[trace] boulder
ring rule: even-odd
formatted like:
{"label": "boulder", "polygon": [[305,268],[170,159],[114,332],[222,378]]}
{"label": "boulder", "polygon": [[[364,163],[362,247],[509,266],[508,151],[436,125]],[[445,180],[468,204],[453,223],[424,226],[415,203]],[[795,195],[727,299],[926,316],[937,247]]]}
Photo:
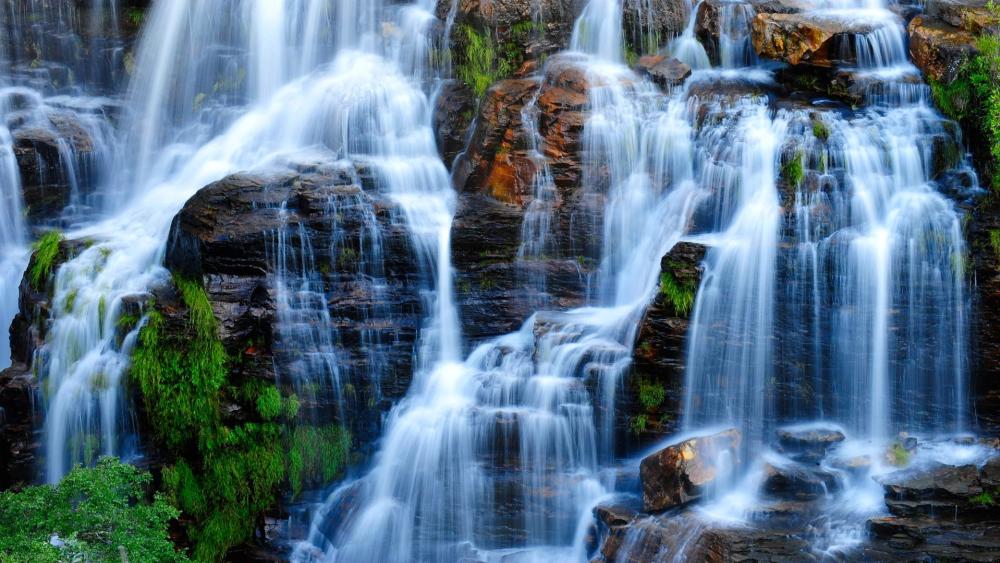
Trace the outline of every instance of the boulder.
{"label": "boulder", "polygon": [[796,65],[802,64],[827,68],[843,64],[851,64],[855,62],[850,51],[841,48],[844,41],[851,36],[871,33],[883,26],[892,24],[891,20],[871,21],[803,13],[760,13],[753,19],[751,36],[753,47],[759,56]]}
{"label": "boulder", "polygon": [[29,122],[13,131],[14,143],[14,153],[20,173],[23,200],[28,220],[35,224],[45,224],[57,219],[66,207],[72,203],[79,203],[93,190],[96,179],[94,170],[90,163],[95,157],[94,140],[75,116],[68,112],[49,114],[45,123]]}
{"label": "boulder", "polygon": [[665,89],[680,85],[691,75],[692,71],[690,66],[673,58],[668,58],[662,55],[652,55],[640,57],[637,66],[640,72],[650,77],[656,84]]}
{"label": "boulder", "polygon": [[643,492],[643,510],[650,512],[659,512],[700,498],[719,477],[738,463],[742,437],[738,430],[730,429],[717,434],[692,438],[666,447],[644,458],[639,466]]}
{"label": "boulder", "polygon": [[957,78],[964,63],[978,53],[975,35],[931,16],[916,16],[908,26],[910,56],[916,66],[930,79],[948,84]]}
{"label": "boulder", "polygon": [[798,461],[807,462],[816,462],[824,458],[829,448],[843,442],[846,438],[843,432],[837,427],[812,425],[808,426],[792,426],[778,429],[779,448],[781,452]]}
{"label": "boulder", "polygon": [[825,497],[839,490],[839,484],[833,475],[820,469],[785,460],[772,460],[764,464],[764,480],[762,486],[762,491],[771,496],[787,500],[807,501]]}
{"label": "boulder", "polygon": [[797,13],[809,8],[808,0],[754,0],[743,2],[735,2],[727,0],[704,0],[696,3],[698,10],[696,17],[694,31],[699,40],[705,48],[706,52],[714,63],[720,63],[720,35],[722,31],[723,20],[727,17],[725,11],[741,10],[750,15],[765,13],[770,14],[774,13],[785,14]]}
{"label": "boulder", "polygon": [[996,487],[995,474],[1000,463],[993,459],[981,469],[974,465],[957,466],[935,465],[893,472],[877,479],[885,490],[885,497],[890,513],[895,516],[908,518],[946,514],[951,518],[978,520],[989,517],[1000,516],[1000,505],[993,496],[1000,494]]}

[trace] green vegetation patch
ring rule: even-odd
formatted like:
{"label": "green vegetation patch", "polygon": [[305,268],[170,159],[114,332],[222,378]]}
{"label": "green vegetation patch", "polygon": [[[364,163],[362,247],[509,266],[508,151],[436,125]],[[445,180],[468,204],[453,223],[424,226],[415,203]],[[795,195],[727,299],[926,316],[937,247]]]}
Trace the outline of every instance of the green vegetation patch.
{"label": "green vegetation patch", "polygon": [[[253,538],[254,532],[262,527],[262,514],[276,504],[286,482],[298,490],[304,484],[324,484],[333,480],[346,463],[351,438],[339,426],[322,429],[296,428],[290,421],[298,415],[299,403],[294,395],[284,398],[276,387],[260,380],[231,381],[230,360],[218,336],[218,325],[207,294],[200,282],[175,276],[174,281],[187,312],[183,320],[170,320],[157,310],[148,314],[133,355],[132,378],[139,386],[155,433],[175,462],[163,471],[163,484],[168,498],[181,512],[194,547],[193,558],[199,561],[221,561],[229,549]],[[241,411],[240,423],[227,422],[222,415],[222,405],[237,405]]]}
{"label": "green vegetation patch", "polygon": [[666,397],[666,391],[663,385],[641,382],[639,388],[639,400],[645,410],[650,411],[654,410],[662,404]]}
{"label": "green vegetation patch", "polygon": [[36,289],[41,290],[44,286],[52,273],[55,261],[59,254],[63,236],[59,231],[52,230],[47,232],[35,243],[33,248],[35,253],[33,264],[29,272],[29,279],[32,286]]}
{"label": "green vegetation patch", "polygon": [[800,186],[805,176],[804,162],[805,156],[802,151],[797,151],[793,157],[782,166],[782,176],[791,186]]}
{"label": "green vegetation patch", "polygon": [[[977,44],[978,54],[965,62],[959,72],[958,78],[947,84],[931,80],[930,84],[933,98],[939,109],[948,116],[962,123],[964,127],[986,141],[988,147],[987,154],[990,160],[986,168],[993,190],[1000,190],[1000,36],[989,34],[978,37]],[[1000,16],[1000,10],[991,3],[991,8]]]}
{"label": "green vegetation patch", "polygon": [[460,50],[455,58],[458,62],[455,69],[455,76],[473,90],[477,98],[481,98],[492,84],[511,75],[523,61],[516,38],[531,33],[533,26],[514,25],[512,36],[516,39],[499,45],[489,32],[483,34],[470,25],[459,25],[456,32]]}
{"label": "green vegetation patch", "polygon": [[59,484],[30,487],[18,492],[0,492],[0,560],[13,563],[17,562],[136,561],[176,562],[189,561],[184,554],[176,551],[168,535],[168,523],[180,514],[161,495],[155,495],[151,502],[147,494],[152,480],[150,474],[112,458],[104,458],[93,468],[75,468]]}
{"label": "green vegetation patch", "polygon": [[671,303],[677,314],[685,317],[689,315],[695,301],[697,290],[697,286],[694,280],[679,280],[673,271],[663,271],[660,277],[660,291]]}

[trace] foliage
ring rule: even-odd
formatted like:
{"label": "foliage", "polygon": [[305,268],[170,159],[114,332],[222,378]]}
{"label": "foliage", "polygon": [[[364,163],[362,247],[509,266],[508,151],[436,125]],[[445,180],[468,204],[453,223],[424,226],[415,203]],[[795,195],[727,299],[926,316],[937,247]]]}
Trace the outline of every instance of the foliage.
{"label": "foliage", "polygon": [[639,400],[645,410],[652,411],[661,405],[665,399],[666,395],[666,389],[661,385],[641,382],[639,388]]}
{"label": "foliage", "polygon": [[660,282],[660,292],[670,301],[678,315],[687,316],[690,312],[693,306],[695,300],[697,288],[692,280],[687,280],[682,282],[676,278],[673,272],[669,271],[665,271],[661,273]]}
{"label": "foliage", "polygon": [[630,426],[633,433],[638,436],[639,435],[646,430],[647,422],[647,416],[644,414],[640,414],[632,419]]}
{"label": "foliage", "polygon": [[[221,561],[229,548],[251,539],[261,520],[261,515],[276,503],[283,485],[290,480],[293,484],[330,482],[345,464],[350,438],[332,443],[333,430],[297,441],[289,437],[296,435],[279,417],[292,419],[298,414],[298,400],[294,395],[284,400],[276,387],[255,379],[240,384],[230,380],[229,359],[218,335],[217,321],[201,282],[177,277],[173,279],[186,309],[185,321],[168,319],[157,310],[148,315],[133,356],[132,377],[137,381],[156,435],[176,461],[163,472],[163,486],[169,498],[189,523],[188,534],[194,544],[194,558],[199,561]],[[238,423],[227,422],[222,415],[222,404],[237,404],[244,415]],[[290,451],[289,441],[299,444],[299,451]],[[311,456],[322,456],[322,464]]]}
{"label": "foliage", "polygon": [[194,436],[202,446],[215,439],[214,432],[219,423],[219,393],[226,378],[226,354],[216,334],[216,321],[206,294],[199,283],[177,277],[175,282],[189,311],[189,325],[185,330],[170,332],[166,330],[164,317],[157,311],[151,312],[139,334],[138,344],[133,355],[131,376],[138,383],[152,421],[169,421],[169,424],[154,424],[159,437],[169,449],[181,450]]}
{"label": "foliage", "polygon": [[512,74],[516,68],[516,47],[512,42],[499,47],[490,35],[480,33],[474,27],[463,25],[458,28],[458,35],[464,47],[460,61],[456,68],[456,77],[473,90],[477,98],[481,98],[493,83]]}
{"label": "foliage", "polygon": [[896,440],[890,447],[888,453],[888,459],[891,464],[898,467],[904,467],[909,464],[911,454],[900,441]]}
{"label": "foliage", "polygon": [[997,504],[996,500],[991,492],[985,489],[981,494],[974,496],[970,498],[970,502],[977,505],[991,507]]}
{"label": "foliage", "polygon": [[34,261],[29,274],[31,285],[36,289],[42,289],[51,274],[55,261],[59,254],[63,236],[59,231],[53,230],[45,233],[34,245]]}
{"label": "foliage", "polygon": [[782,168],[782,176],[793,186],[799,186],[802,182],[805,176],[804,167],[804,152],[798,151]]}
{"label": "foliage", "polygon": [[151,482],[150,474],[112,458],[104,458],[93,468],[76,467],[56,486],[45,485],[27,488],[20,492],[0,492],[0,560],[14,562],[101,561],[148,561],[155,562],[188,561],[187,557],[174,549],[167,532],[168,522],[179,515],[159,494],[149,503],[146,492]]}
{"label": "foliage", "polygon": [[822,121],[817,119],[812,122],[812,130],[814,137],[822,141],[826,141],[830,135],[829,127]]}
{"label": "foliage", "polygon": [[986,141],[988,148],[987,153],[991,161],[986,167],[987,172],[992,175],[992,186],[994,190],[1000,190],[1000,37],[995,34],[987,34],[978,38],[977,45],[978,53],[963,64],[956,79],[949,83],[930,80],[932,96],[939,109],[948,116],[957,121]]}
{"label": "foliage", "polygon": [[991,247],[995,257],[1000,261],[1000,229],[991,229],[989,232],[989,238]]}
{"label": "foliage", "polygon": [[305,486],[315,486],[330,482],[339,474],[346,464],[351,443],[351,434],[337,424],[318,427],[298,426],[291,434],[289,448],[289,479],[293,495],[297,496]]}

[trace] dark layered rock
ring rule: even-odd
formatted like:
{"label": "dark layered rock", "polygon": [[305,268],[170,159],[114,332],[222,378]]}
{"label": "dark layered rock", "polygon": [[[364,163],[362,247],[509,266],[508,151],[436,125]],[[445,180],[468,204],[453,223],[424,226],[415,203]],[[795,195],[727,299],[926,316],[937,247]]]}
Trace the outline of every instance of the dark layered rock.
{"label": "dark layered rock", "polygon": [[450,81],[442,86],[435,99],[434,120],[435,137],[438,149],[444,163],[450,168],[458,154],[464,150],[469,136],[469,129],[475,116],[476,104],[474,94],[470,88],[457,81]]}
{"label": "dark layered rock", "polygon": [[685,0],[623,0],[623,24],[627,40],[634,51],[639,53],[655,51],[658,46],[667,44],[670,40],[683,32],[689,17],[689,8]]}
{"label": "dark layered rock", "polygon": [[819,426],[805,426],[782,428],[778,430],[778,446],[781,452],[797,461],[806,462],[817,462],[825,457],[830,448],[844,441],[846,437],[840,428]]}
{"label": "dark layered rock", "polygon": [[[353,171],[319,166],[268,176],[234,175],[201,189],[184,207],[172,224],[165,264],[175,273],[204,281],[219,324],[220,336],[228,352],[242,359],[237,365],[238,376],[273,380],[284,372],[287,381],[295,373],[297,358],[280,352],[285,349],[278,326],[276,283],[282,253],[291,272],[313,268],[328,299],[327,306],[339,351],[340,389],[329,389],[330,381],[319,382],[314,398],[301,398],[307,416],[337,420],[350,428],[357,444],[372,444],[379,433],[381,412],[406,393],[411,375],[412,348],[422,315],[419,291],[423,284],[404,223],[393,219],[395,205],[375,191],[362,189]],[[372,249],[366,246],[373,231],[379,234],[383,263],[369,264]],[[378,268],[385,278],[373,280],[370,268]],[[294,291],[300,281],[292,279],[288,281]]]}
{"label": "dark layered rock", "polygon": [[18,164],[22,186],[22,195],[27,217],[31,223],[42,224],[55,220],[71,202],[80,202],[93,190],[96,178],[93,162],[96,156],[94,142],[90,135],[74,115],[68,112],[52,113],[46,117],[51,127],[42,127],[32,124],[14,130],[14,153]]}
{"label": "dark layered rock", "polygon": [[731,429],[717,434],[692,438],[664,448],[642,460],[640,467],[643,495],[643,510],[649,512],[657,512],[685,504],[702,496],[719,475],[737,465],[742,437],[738,430]]}
{"label": "dark layered rock", "polygon": [[891,516],[871,519],[868,524],[872,537],[871,544],[865,548],[865,556],[881,559],[901,560],[917,556],[938,560],[994,561],[1000,558],[1000,457],[994,457],[981,466],[937,466],[899,471],[880,478]]}
{"label": "dark layered rock", "polygon": [[971,213],[973,218],[968,229],[967,236],[969,251],[973,261],[973,268],[969,275],[975,280],[972,298],[975,312],[970,333],[972,353],[969,363],[972,395],[977,426],[988,435],[1000,435],[1000,339],[996,338],[997,330],[1000,330],[1000,254],[993,243],[1000,234],[1000,202],[995,198],[985,198]]}
{"label": "dark layered rock", "polygon": [[[619,420],[616,425],[624,436],[616,442],[624,445],[631,443],[647,444],[677,431],[683,393],[686,337],[695,294],[700,285],[706,248],[699,244],[680,242],[662,259],[660,288],[646,312],[639,327],[633,354],[633,366],[625,391],[620,398],[617,410]],[[678,288],[693,300],[689,303],[678,303],[671,291]],[[657,399],[662,393],[662,402],[653,406],[649,393],[655,393]]]}
{"label": "dark layered rock", "polygon": [[[10,327],[10,339],[12,366],[0,372],[0,491],[15,485],[33,483],[37,474],[36,469],[41,446],[40,433],[43,413],[39,401],[41,397],[33,366],[34,353],[43,345],[51,315],[51,298],[47,281],[39,288],[31,283],[30,274],[36,263],[37,256],[33,254],[19,288],[19,311]],[[83,243],[76,241],[63,241],[53,262],[52,271],[82,249]]]}
{"label": "dark layered rock", "polygon": [[786,500],[806,501],[813,500],[832,494],[839,489],[839,484],[832,474],[816,467],[781,460],[766,463],[764,467],[764,480],[761,487],[763,492],[770,496]]}

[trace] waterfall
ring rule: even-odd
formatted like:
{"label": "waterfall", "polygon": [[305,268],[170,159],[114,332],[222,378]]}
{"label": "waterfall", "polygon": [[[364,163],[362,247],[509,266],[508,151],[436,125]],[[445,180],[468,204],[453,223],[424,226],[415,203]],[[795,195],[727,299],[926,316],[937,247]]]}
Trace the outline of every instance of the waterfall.
{"label": "waterfall", "polygon": [[[26,244],[27,234],[23,218],[23,206],[19,173],[13,150],[13,139],[8,129],[4,124],[0,124],[0,322],[10,324],[18,310],[18,287],[23,273],[27,265],[28,251]],[[4,330],[4,335],[0,340],[0,369],[4,369],[10,365],[11,360],[10,356],[9,333]],[[6,99],[0,98],[0,116],[8,112]]]}
{"label": "waterfall", "polygon": [[[102,453],[120,454],[129,432],[122,410],[119,381],[128,364],[128,342],[120,343],[113,337],[122,299],[142,294],[166,273],[161,264],[170,222],[185,201],[203,186],[235,171],[281,168],[285,155],[322,143],[340,157],[371,164],[377,182],[399,206],[432,281],[428,310],[432,311],[423,341],[430,361],[458,358],[460,342],[450,284],[449,245],[452,197],[448,176],[433,147],[428,103],[413,61],[426,60],[429,41],[421,24],[431,20],[426,7],[338,2],[336,14],[355,13],[371,27],[352,26],[347,37],[302,33],[306,15],[319,13],[318,1],[285,4],[281,23],[299,47],[287,51],[281,64],[288,69],[302,69],[306,55],[318,66],[287,76],[279,88],[260,75],[248,80],[241,68],[272,64],[261,51],[263,38],[252,31],[272,25],[272,2],[247,0],[233,13],[231,3],[218,0],[156,2],[139,52],[140,70],[131,89],[132,116],[130,149],[111,184],[107,219],[69,234],[73,238],[85,238],[95,242],[56,273],[55,302],[68,305],[57,311],[37,361],[50,398],[46,406],[47,479],[54,482],[79,459],[66,444],[85,439],[97,442]],[[399,27],[409,33],[382,37],[374,21],[398,13]],[[341,41],[363,50],[340,48]],[[203,56],[190,57],[192,47]]]}

